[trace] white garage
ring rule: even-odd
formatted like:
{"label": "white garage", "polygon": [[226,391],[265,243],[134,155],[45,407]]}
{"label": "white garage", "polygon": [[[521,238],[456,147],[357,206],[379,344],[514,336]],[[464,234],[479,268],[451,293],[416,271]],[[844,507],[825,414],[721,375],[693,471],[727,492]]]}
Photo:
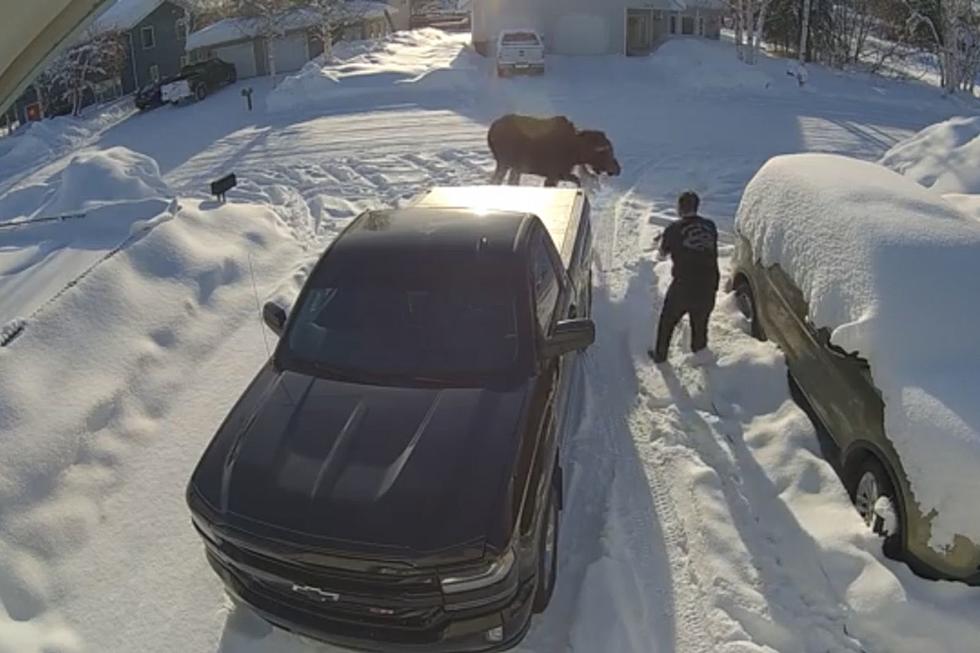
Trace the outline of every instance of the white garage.
{"label": "white garage", "polygon": [[223,60],[234,65],[236,69],[238,78],[241,79],[257,76],[257,69],[254,50],[252,42],[247,42],[217,47],[213,51],[214,55]]}
{"label": "white garage", "polygon": [[305,31],[299,31],[270,41],[269,46],[270,68],[274,57],[274,68],[277,73],[292,72],[301,69],[310,58],[308,37]]}
{"label": "white garage", "polygon": [[630,55],[648,54],[665,39],[688,37],[716,39],[720,36],[721,18],[728,9],[724,0],[472,0],[472,43],[478,52],[491,56],[500,31],[507,29],[534,29],[542,35],[548,52],[569,55],[625,54]]}

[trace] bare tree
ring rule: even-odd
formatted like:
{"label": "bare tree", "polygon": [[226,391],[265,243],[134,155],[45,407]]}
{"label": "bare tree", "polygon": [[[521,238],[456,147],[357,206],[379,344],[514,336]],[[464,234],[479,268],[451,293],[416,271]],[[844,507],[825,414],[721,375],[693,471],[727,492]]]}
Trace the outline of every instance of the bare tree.
{"label": "bare tree", "polygon": [[82,108],[86,92],[97,82],[118,77],[121,73],[126,61],[126,53],[121,33],[112,31],[97,33],[89,31],[77,44],[66,49],[45,69],[41,76],[41,85],[53,92],[71,105],[71,114],[78,116]]}
{"label": "bare tree", "polygon": [[361,1],[339,0],[310,0],[306,6],[317,16],[316,23],[311,29],[323,44],[324,52],[329,53],[332,45],[339,40],[352,28],[360,26],[363,22],[367,14],[369,3]]}
{"label": "bare tree", "polygon": [[763,29],[771,0],[727,0],[735,16],[735,32],[736,54],[739,59],[749,64],[756,64],[758,51],[761,47],[763,38]]}
{"label": "bare tree", "polygon": [[923,29],[931,39],[934,50],[938,58],[942,87],[948,93],[973,90],[980,62],[980,16],[973,0],[937,0],[928,13],[920,6],[905,0],[910,12],[909,22],[913,29]]}

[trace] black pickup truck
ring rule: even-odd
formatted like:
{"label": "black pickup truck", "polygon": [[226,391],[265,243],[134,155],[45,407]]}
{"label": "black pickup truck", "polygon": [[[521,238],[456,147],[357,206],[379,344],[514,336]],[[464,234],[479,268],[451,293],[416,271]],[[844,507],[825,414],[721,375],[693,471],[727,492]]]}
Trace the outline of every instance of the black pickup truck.
{"label": "black pickup truck", "polygon": [[588,202],[580,190],[496,186],[435,189],[410,208],[366,212],[353,221],[322,255],[289,314],[274,303],[263,307],[264,322],[281,337],[277,348],[222,424],[194,471],[186,493],[193,524],[204,540],[207,558],[231,595],[276,625],[314,638],[368,651],[495,651],[515,646],[527,632],[533,612],[545,610],[556,582],[559,521],[563,493],[560,448],[576,357],[596,338],[591,313],[591,237]]}
{"label": "black pickup truck", "polygon": [[194,99],[201,101],[210,93],[219,88],[237,81],[237,72],[234,65],[217,58],[212,59],[184,66],[178,76],[162,84],[160,91],[161,102],[175,104]]}

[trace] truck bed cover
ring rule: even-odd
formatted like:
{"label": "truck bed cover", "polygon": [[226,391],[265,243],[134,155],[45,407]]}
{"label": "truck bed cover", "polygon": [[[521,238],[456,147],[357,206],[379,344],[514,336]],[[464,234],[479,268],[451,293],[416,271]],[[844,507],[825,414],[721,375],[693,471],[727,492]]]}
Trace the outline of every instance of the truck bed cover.
{"label": "truck bed cover", "polygon": [[541,220],[556,246],[566,271],[570,268],[576,235],[584,208],[585,198],[584,192],[580,189],[493,185],[489,186],[435,187],[420,197],[413,205],[417,207],[462,208],[476,211],[504,211],[536,215]]}

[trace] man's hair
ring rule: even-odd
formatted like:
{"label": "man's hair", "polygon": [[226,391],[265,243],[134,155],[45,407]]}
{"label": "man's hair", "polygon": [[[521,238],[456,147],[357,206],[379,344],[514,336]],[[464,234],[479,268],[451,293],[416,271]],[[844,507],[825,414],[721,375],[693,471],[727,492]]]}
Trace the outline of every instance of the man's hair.
{"label": "man's hair", "polygon": [[690,216],[697,214],[700,202],[699,196],[694,191],[686,191],[680,195],[678,201],[678,209],[681,217]]}

